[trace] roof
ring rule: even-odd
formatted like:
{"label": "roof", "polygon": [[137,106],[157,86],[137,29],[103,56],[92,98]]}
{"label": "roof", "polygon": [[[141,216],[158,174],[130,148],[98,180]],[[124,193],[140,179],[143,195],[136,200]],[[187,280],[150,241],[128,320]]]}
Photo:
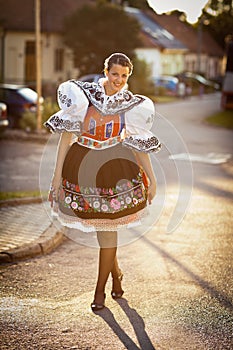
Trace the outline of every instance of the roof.
{"label": "roof", "polygon": [[144,34],[149,37],[151,44],[158,47],[158,46],[164,49],[183,49],[183,50],[187,49],[186,45],[174,36],[171,31],[168,30],[161,25],[156,21],[152,19],[152,18],[142,11],[138,9],[129,7],[125,7],[125,11],[130,15],[134,16],[139,22],[141,24],[141,28]]}
{"label": "roof", "polygon": [[[165,15],[167,14],[159,15],[152,11],[146,11],[147,15],[154,21],[171,33],[180,41],[192,52],[197,52],[199,43],[198,33],[197,30],[187,23],[180,20],[178,14],[173,14]],[[206,32],[203,27],[202,34],[202,44],[201,46],[202,52],[209,55],[223,57],[223,50],[216,42],[207,31]]]}
{"label": "roof", "polygon": [[[0,26],[7,30],[26,31],[34,31],[35,27],[35,0],[23,0],[19,1],[11,0],[0,0]],[[93,0],[41,0],[41,28],[42,32],[61,32],[63,27],[63,21],[65,17],[69,15],[75,10],[85,4],[96,2]]]}

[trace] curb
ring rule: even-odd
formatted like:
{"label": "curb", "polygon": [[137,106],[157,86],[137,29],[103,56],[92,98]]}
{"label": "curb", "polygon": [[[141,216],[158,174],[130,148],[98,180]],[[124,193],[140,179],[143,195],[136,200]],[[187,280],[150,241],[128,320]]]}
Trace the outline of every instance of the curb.
{"label": "curb", "polygon": [[[0,251],[0,264],[15,263],[13,262],[21,261],[32,258],[37,256],[44,255],[49,253],[60,245],[66,239],[63,233],[56,228],[53,223],[42,233],[42,235],[31,243],[25,244],[20,247],[12,249],[5,251]],[[26,197],[24,198],[17,198],[6,200],[0,201],[0,207],[15,206],[26,204],[37,203],[42,203],[43,199],[40,197]]]}
{"label": "curb", "polygon": [[9,250],[0,252],[0,264],[12,263],[32,258],[38,256],[44,255],[49,253],[56,248],[65,240],[65,236],[62,232],[57,230],[53,224],[51,224],[38,239],[31,243],[23,245],[23,246]]}
{"label": "curb", "polygon": [[30,133],[22,130],[14,129],[6,129],[0,136],[0,140],[20,141],[26,141],[39,143],[43,144],[47,142],[49,137],[52,134],[48,132],[38,132]]}
{"label": "curb", "polygon": [[22,198],[14,198],[6,200],[0,200],[0,208],[10,206],[16,206],[20,205],[29,204],[41,203],[45,200],[41,197],[26,197]]}

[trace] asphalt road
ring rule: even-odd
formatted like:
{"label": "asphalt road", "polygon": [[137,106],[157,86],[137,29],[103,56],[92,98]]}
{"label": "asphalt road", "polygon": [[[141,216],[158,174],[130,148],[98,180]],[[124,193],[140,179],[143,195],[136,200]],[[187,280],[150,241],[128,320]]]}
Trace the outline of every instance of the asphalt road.
{"label": "asphalt road", "polygon": [[[132,243],[120,247],[118,254],[124,276],[123,287],[125,291],[124,298],[117,303],[110,298],[111,280],[107,286],[106,308],[96,316],[90,309],[97,270],[97,261],[98,249],[75,243],[75,238],[69,239],[52,254],[24,262],[1,268],[0,349],[46,349],[119,350],[123,349],[162,350],[231,350],[233,346],[233,229],[232,220],[233,202],[232,159],[227,157],[232,151],[232,132],[202,124],[203,117],[219,109],[219,95],[205,97],[199,101],[184,101],[175,104],[158,106],[158,112],[163,115],[158,118],[154,129],[164,144],[163,150],[153,160],[158,181],[158,193],[154,207],[162,205],[162,210],[158,211],[157,221],[151,230]],[[33,145],[35,152],[39,158],[44,148],[39,145]],[[26,161],[25,154],[32,154],[22,145],[24,156],[20,156]],[[173,233],[167,234],[167,228],[173,226]],[[15,146],[19,152],[19,143]],[[40,161],[33,163],[40,165]]]}

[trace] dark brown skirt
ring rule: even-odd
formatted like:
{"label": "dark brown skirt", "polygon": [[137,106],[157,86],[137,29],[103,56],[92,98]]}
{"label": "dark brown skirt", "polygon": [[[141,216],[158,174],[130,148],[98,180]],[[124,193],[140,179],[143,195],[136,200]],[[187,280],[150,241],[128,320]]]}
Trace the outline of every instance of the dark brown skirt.
{"label": "dark brown skirt", "polygon": [[[86,220],[88,224],[92,224],[98,228],[98,220],[103,228],[104,223],[115,220],[116,224],[120,222],[121,226],[138,218],[134,215],[145,208],[147,200],[147,180],[143,171],[137,163],[135,156],[132,150],[122,146],[121,144],[102,150],[94,150],[74,143],[69,150],[66,156],[63,167],[62,176],[62,187],[59,198],[59,210],[64,219],[70,216],[74,225],[71,227],[76,227],[74,223],[74,215],[77,220],[77,228],[79,228],[78,222],[83,222]],[[112,221],[110,227],[114,226]]]}

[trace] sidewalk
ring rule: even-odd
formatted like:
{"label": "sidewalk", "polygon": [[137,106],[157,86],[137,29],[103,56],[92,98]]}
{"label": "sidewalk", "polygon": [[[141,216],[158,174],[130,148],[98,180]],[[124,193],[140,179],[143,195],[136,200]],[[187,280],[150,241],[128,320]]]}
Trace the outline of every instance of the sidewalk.
{"label": "sidewalk", "polygon": [[62,232],[52,222],[46,212],[46,207],[50,204],[46,203],[41,203],[40,199],[31,198],[27,199],[15,200],[1,203],[0,210],[0,263],[8,263],[26,259],[51,252],[55,248],[60,244],[61,244],[64,238]]}

